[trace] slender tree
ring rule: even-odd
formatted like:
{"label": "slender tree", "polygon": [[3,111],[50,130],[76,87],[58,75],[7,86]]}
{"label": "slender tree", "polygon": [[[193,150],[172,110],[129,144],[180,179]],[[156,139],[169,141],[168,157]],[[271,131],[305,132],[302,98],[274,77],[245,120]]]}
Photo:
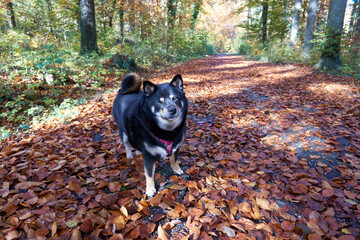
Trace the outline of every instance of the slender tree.
{"label": "slender tree", "polygon": [[[350,55],[351,59],[352,59],[356,62],[356,61],[360,61],[360,55],[359,57],[360,47],[360,5],[358,5],[357,8],[357,17],[354,29],[354,38],[352,44]],[[357,63],[358,65],[359,63],[359,62]]]}
{"label": "slender tree", "polygon": [[95,51],[96,52],[98,51],[97,42],[96,26],[95,21],[95,17],[94,0],[80,0],[80,22],[81,44],[81,53],[91,53]]}
{"label": "slender tree", "polygon": [[168,23],[167,32],[168,30],[167,35],[168,35],[167,40],[166,49],[167,51],[172,44],[174,39],[175,21],[176,19],[176,10],[177,10],[176,6],[177,0],[167,0],[167,25]]}
{"label": "slender tree", "polygon": [[124,10],[125,0],[120,0],[120,4],[118,12],[119,14],[120,33],[120,42],[123,42],[124,40]]}
{"label": "slender tree", "polygon": [[288,7],[287,9],[288,4],[288,0],[283,0],[282,3],[283,7],[282,16],[281,20],[284,25],[284,30],[281,35],[280,37],[282,41],[285,38],[286,30],[288,23],[287,25],[288,19],[287,21],[288,15],[287,11]]}
{"label": "slender tree", "polygon": [[9,28],[12,29],[14,29],[16,27],[15,16],[15,15],[12,2],[10,0],[6,5],[7,15]]}
{"label": "slender tree", "polygon": [[52,7],[51,0],[46,0],[47,9],[48,19],[48,25],[50,29],[50,31],[54,36],[53,25],[53,18]]}
{"label": "slender tree", "polygon": [[191,27],[192,31],[194,31],[196,23],[202,2],[202,0],[196,0],[194,3],[194,8],[192,18],[192,22]]}
{"label": "slender tree", "polygon": [[303,56],[308,57],[312,48],[312,43],[314,32],[316,20],[317,2],[319,1],[315,0],[310,0],[307,12],[307,19],[304,37],[304,43],[303,52]]}
{"label": "slender tree", "polygon": [[261,4],[262,6],[261,27],[262,26],[261,34],[263,46],[265,47],[267,42],[267,27],[268,11],[269,7],[268,0],[263,0]]}
{"label": "slender tree", "polygon": [[294,47],[296,44],[297,39],[298,35],[299,23],[299,19],[301,7],[301,0],[295,0],[294,10],[292,22],[291,28],[290,45],[292,47]]}
{"label": "slender tree", "polygon": [[356,19],[358,6],[359,6],[359,0],[352,0],[354,1],[352,10],[351,15],[349,26],[349,32],[351,33],[355,30],[354,28],[355,24],[354,23]]}
{"label": "slender tree", "polygon": [[169,29],[174,29],[174,27],[176,16],[176,2],[178,1],[174,0],[167,0],[167,5],[168,21]]}
{"label": "slender tree", "polygon": [[129,8],[128,17],[128,21],[130,29],[130,32],[133,33],[136,31],[136,10],[135,1],[133,0],[128,0],[128,10]]}
{"label": "slender tree", "polygon": [[316,66],[321,69],[327,68],[328,69],[338,69],[342,64],[340,56],[340,52],[341,34],[342,36],[344,18],[347,0],[331,0],[328,15],[327,21],[326,40],[324,48],[323,48],[320,60]]}

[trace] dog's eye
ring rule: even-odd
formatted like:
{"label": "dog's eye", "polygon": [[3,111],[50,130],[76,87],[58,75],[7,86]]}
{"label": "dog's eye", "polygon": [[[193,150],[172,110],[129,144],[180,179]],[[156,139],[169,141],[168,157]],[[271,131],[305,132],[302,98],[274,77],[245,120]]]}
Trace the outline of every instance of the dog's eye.
{"label": "dog's eye", "polygon": [[164,98],[160,98],[159,100],[162,104],[165,100]]}
{"label": "dog's eye", "polygon": [[175,97],[172,95],[171,95],[168,97],[172,100],[175,100]]}

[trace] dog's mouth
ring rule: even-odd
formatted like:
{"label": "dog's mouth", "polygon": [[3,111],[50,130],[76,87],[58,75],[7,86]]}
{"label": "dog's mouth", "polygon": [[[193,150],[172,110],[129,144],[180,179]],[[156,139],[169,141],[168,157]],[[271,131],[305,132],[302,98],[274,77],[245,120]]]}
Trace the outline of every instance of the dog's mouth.
{"label": "dog's mouth", "polygon": [[167,111],[159,114],[158,117],[159,122],[158,123],[160,127],[161,128],[168,131],[171,131],[178,127],[181,122],[181,117],[182,115],[180,111],[174,112],[172,113]]}
{"label": "dog's mouth", "polygon": [[172,122],[176,120],[179,116],[179,114],[176,116],[161,116],[162,118],[163,119],[167,121]]}

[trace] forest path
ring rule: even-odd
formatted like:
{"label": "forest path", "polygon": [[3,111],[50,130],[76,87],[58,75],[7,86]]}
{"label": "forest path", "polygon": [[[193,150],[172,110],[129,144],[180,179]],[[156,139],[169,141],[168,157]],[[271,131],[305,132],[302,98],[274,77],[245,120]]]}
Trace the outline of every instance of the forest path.
{"label": "forest path", "polygon": [[165,238],[176,239],[191,235],[193,239],[227,239],[235,236],[239,239],[301,239],[331,239],[354,239],[360,237],[360,137],[359,88],[351,84],[352,78],[336,77],[314,72],[310,68],[252,61],[240,56],[218,55],[189,61],[149,79],[157,83],[168,81],[176,74],[182,74],[189,105],[187,136],[180,155],[181,167],[187,172],[182,176],[173,175],[167,162],[158,164],[156,180],[159,185],[159,194],[147,201],[144,196],[145,182],[141,156],[127,160],[111,115],[111,106],[116,92],[104,95],[78,108],[79,115],[65,124],[42,125],[30,135],[14,137],[4,142],[0,153],[0,218],[0,239],[28,239],[34,237],[42,238],[105,239]]}

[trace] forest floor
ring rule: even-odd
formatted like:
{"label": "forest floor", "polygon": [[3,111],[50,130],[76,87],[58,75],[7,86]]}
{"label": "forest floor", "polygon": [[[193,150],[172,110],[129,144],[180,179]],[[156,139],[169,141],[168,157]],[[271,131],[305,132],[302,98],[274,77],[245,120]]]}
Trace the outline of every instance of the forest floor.
{"label": "forest floor", "polygon": [[180,153],[181,165],[186,174],[179,176],[174,175],[167,161],[158,163],[156,176],[159,192],[151,199],[145,199],[145,179],[141,155],[127,161],[111,112],[115,91],[101,96],[78,107],[79,115],[69,120],[67,124],[44,123],[29,133],[14,136],[2,142],[0,149],[0,239],[198,239],[336,239],[347,240],[360,238],[360,91],[352,78],[332,76],[299,66],[256,62],[240,56],[218,55],[190,61],[154,76],[150,80],[157,83],[168,81],[176,74],[182,74],[189,104],[187,137]]}

